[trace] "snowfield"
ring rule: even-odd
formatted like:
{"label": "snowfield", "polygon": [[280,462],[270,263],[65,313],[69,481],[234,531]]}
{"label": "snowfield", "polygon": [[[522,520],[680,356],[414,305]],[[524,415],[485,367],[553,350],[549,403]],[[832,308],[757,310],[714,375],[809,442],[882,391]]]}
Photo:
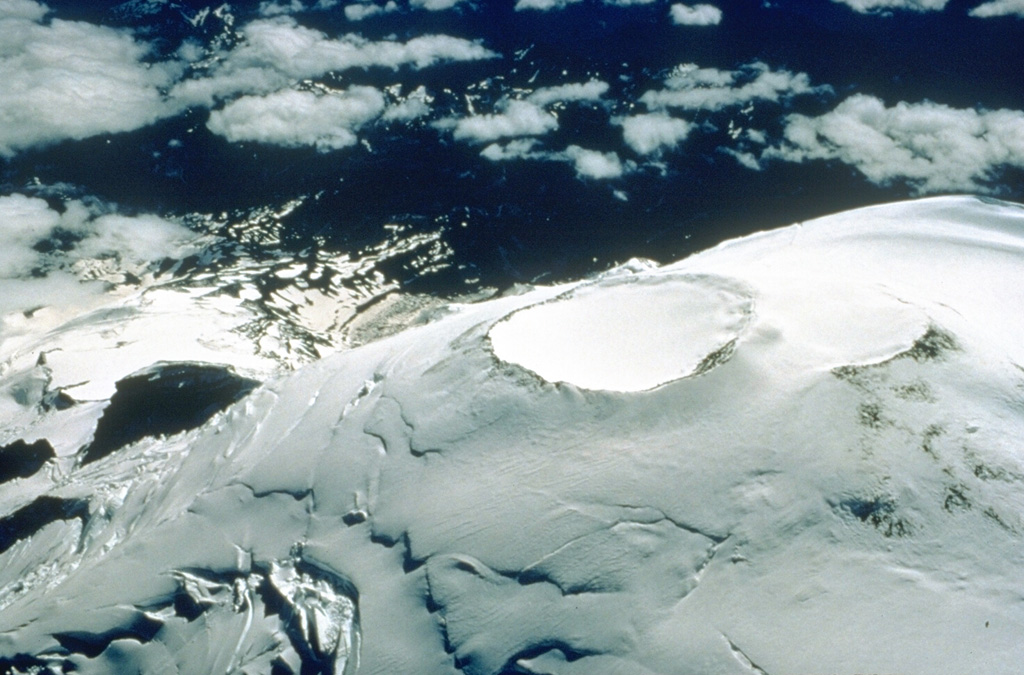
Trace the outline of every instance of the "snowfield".
{"label": "snowfield", "polygon": [[[942,197],[856,210],[728,242],[669,266],[632,261],[594,279],[523,290],[478,303],[426,307],[405,330],[256,383],[222,363],[174,363],[154,348],[143,371],[120,379],[108,399],[79,401],[46,385],[64,378],[41,358],[35,369],[0,370],[0,671],[19,673],[231,673],[648,675],[786,673],[1016,673],[1024,656],[1024,206],[966,197]],[[59,328],[62,341],[101,332],[84,321]]]}

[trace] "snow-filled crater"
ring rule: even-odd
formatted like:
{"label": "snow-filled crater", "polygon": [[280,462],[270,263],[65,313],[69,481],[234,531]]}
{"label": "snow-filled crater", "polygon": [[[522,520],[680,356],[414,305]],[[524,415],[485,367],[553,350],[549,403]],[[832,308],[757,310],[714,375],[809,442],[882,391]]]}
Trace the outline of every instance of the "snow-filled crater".
{"label": "snow-filled crater", "polygon": [[737,280],[711,275],[657,274],[648,276],[616,277],[578,286],[551,300],[513,312],[494,325],[488,334],[495,355],[503,361],[524,367],[547,381],[569,383],[585,389],[630,392],[649,390],[677,379],[701,374],[727,361],[752,317],[754,301],[751,292]]}

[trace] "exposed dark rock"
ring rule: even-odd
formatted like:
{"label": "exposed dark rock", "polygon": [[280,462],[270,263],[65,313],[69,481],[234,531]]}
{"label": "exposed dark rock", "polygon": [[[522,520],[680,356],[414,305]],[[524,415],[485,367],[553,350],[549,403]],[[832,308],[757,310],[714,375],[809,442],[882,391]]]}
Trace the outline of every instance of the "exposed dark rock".
{"label": "exposed dark rock", "polygon": [[11,444],[4,446],[0,446],[0,484],[18,478],[26,478],[35,474],[49,460],[55,457],[55,452],[52,446],[45,440],[39,440],[31,444],[19,439]]}
{"label": "exposed dark rock", "polygon": [[33,673],[43,673],[47,672],[45,668],[49,665],[47,661],[25,654],[16,654],[12,656],[0,658],[0,672],[4,675],[11,675]]}
{"label": "exposed dark rock", "polygon": [[886,538],[907,536],[911,531],[908,523],[895,514],[895,506],[893,502],[883,498],[873,497],[875,498],[863,499],[855,498],[842,501],[837,507],[857,518],[862,522],[870,524]]}
{"label": "exposed dark rock", "polygon": [[28,538],[52,522],[77,518],[84,520],[88,515],[88,504],[87,500],[66,499],[49,496],[41,496],[29,504],[0,519],[0,553],[4,552],[18,541]]}
{"label": "exposed dark rock", "polygon": [[53,391],[47,391],[40,401],[40,407],[43,411],[48,412],[54,410],[60,411],[73,407],[76,403],[75,399],[61,389]]}
{"label": "exposed dark rock", "polygon": [[92,443],[81,451],[81,463],[86,464],[98,460],[127,445],[149,436],[177,434],[200,426],[214,415],[242,398],[256,387],[260,382],[239,376],[227,367],[207,364],[187,363],[163,363],[127,377],[117,383],[116,391],[98,423]]}

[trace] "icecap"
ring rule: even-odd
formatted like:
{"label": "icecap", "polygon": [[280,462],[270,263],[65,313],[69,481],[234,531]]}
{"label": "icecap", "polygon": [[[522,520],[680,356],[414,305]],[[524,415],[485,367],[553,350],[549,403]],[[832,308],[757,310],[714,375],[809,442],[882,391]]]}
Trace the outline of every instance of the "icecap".
{"label": "icecap", "polygon": [[[1014,673],[1023,659],[1024,480],[1024,206],[949,196],[858,210],[728,242],[665,268],[636,261],[592,279],[426,311],[397,334],[325,358],[260,387],[201,427],[174,436],[147,436],[94,460],[54,459],[34,475],[3,483],[0,566],[0,663],[15,672],[404,673]],[[3,449],[30,460],[27,448]]]}
{"label": "icecap", "polygon": [[568,291],[563,297],[516,312],[495,326],[488,335],[498,358],[525,366],[547,380],[571,382],[585,388],[636,392],[696,373],[713,365],[714,358],[725,358],[750,319],[752,299],[744,288],[732,288],[728,280],[684,275],[663,275],[651,278],[607,279]]}

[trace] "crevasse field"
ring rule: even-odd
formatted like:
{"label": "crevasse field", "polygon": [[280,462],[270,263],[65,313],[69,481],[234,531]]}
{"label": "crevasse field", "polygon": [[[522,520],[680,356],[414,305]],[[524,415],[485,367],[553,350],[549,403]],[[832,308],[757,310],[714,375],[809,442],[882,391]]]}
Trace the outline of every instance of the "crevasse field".
{"label": "crevasse field", "polygon": [[[486,301],[429,305],[406,312],[397,327],[393,311],[363,316],[364,343],[259,384],[257,364],[205,366],[207,343],[186,336],[216,326],[223,310],[193,302],[187,314],[163,311],[157,285],[66,319],[6,350],[0,577],[0,657],[8,672],[281,673],[1013,673],[1024,656],[1024,607],[1020,578],[1024,552],[1024,312],[1024,206],[987,199],[940,197],[852,211],[730,241],[667,266],[637,260],[579,282],[521,287]],[[131,314],[127,327],[178,342],[177,362],[115,368],[99,355],[120,339],[109,320]],[[111,382],[103,403],[67,405],[56,382]],[[139,400],[156,401],[145,420],[131,414]],[[186,430],[162,428],[162,411]]]}

